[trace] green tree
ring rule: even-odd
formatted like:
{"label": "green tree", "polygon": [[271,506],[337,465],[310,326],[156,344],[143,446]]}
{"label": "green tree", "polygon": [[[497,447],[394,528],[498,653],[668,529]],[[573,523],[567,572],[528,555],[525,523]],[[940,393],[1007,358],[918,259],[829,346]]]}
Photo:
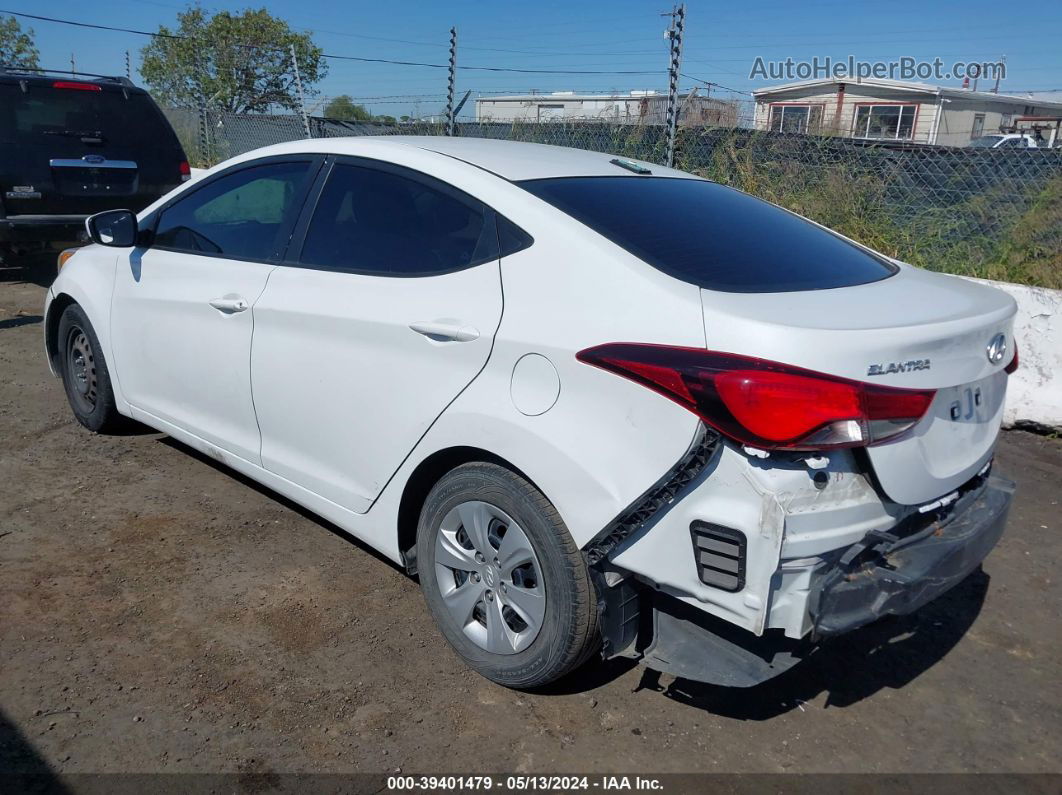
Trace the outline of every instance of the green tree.
{"label": "green tree", "polygon": [[140,72],[156,99],[165,105],[194,108],[200,105],[200,95],[208,107],[233,112],[263,112],[275,106],[289,110],[298,109],[298,96],[290,50],[294,45],[304,92],[308,97],[317,93],[313,87],[327,73],[327,64],[309,35],[294,32],[285,21],[272,16],[264,9],[246,10],[239,14],[223,11],[211,16],[202,7],[194,6],[179,13],[175,31],[162,25],[149,45],[143,48]]}
{"label": "green tree", "polygon": [[0,65],[11,66],[33,69],[39,68],[39,52],[34,42],[32,29],[27,29],[23,31],[17,19],[10,17],[0,17]]}
{"label": "green tree", "polygon": [[333,98],[325,107],[323,112],[324,118],[347,121],[366,121],[371,119],[371,114],[363,105],[355,104],[349,95],[340,95]]}

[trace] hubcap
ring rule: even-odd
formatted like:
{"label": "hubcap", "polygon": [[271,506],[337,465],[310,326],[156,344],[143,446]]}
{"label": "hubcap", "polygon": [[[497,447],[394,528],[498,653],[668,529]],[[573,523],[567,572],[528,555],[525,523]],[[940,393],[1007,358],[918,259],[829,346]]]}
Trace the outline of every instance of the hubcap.
{"label": "hubcap", "polygon": [[481,501],[468,501],[453,508],[444,518],[436,537],[435,552],[436,577],[440,593],[450,615],[467,637],[483,649],[496,654],[514,654],[528,647],[541,630],[545,615],[546,592],[538,558],[526,534],[513,519],[497,507]]}
{"label": "hubcap", "polygon": [[85,411],[92,411],[96,404],[98,383],[96,368],[92,346],[84,331],[75,327],[69,333],[67,365],[69,377],[73,390],[75,399]]}

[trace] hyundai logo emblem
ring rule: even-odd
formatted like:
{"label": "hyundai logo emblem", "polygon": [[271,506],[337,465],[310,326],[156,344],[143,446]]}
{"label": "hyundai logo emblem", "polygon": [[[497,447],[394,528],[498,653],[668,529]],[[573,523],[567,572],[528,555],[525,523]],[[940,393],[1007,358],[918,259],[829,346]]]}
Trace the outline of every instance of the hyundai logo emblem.
{"label": "hyundai logo emblem", "polygon": [[1001,363],[1004,359],[1007,349],[1007,344],[1005,334],[999,333],[992,338],[987,347],[986,351],[986,355],[990,363],[995,364]]}
{"label": "hyundai logo emblem", "polygon": [[96,154],[85,155],[82,159],[88,163],[99,164],[104,162],[106,160],[103,156]]}

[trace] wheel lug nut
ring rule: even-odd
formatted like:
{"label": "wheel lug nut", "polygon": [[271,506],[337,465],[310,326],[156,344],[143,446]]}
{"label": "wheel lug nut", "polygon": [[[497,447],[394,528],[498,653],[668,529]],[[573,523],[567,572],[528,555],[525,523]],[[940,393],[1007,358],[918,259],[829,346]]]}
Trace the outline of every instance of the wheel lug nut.
{"label": "wheel lug nut", "polygon": [[477,552],[475,556],[476,561],[481,564],[485,562],[485,558],[482,554]]}
{"label": "wheel lug nut", "polygon": [[507,592],[507,586],[504,582],[500,584],[501,591],[503,592]]}
{"label": "wheel lug nut", "polygon": [[496,566],[500,566],[500,561],[496,556],[493,561],[494,565]]}
{"label": "wheel lug nut", "polygon": [[494,597],[494,595],[492,591],[491,590],[487,590],[485,594],[487,601],[493,601]]}
{"label": "wheel lug nut", "polygon": [[473,572],[472,577],[472,578],[474,582],[478,582],[480,581],[480,577],[478,574],[474,573]]}

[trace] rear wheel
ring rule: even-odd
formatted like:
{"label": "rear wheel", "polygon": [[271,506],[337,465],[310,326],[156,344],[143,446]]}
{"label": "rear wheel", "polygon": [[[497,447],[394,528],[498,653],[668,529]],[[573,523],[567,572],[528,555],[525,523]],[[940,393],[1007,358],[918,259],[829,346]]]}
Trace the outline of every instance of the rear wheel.
{"label": "rear wheel", "polygon": [[105,433],[119,429],[125,420],[117,410],[107,367],[98,338],[80,305],[73,304],[64,309],[59,321],[58,336],[60,372],[68,399],[75,417],[83,426],[95,432]]}
{"label": "rear wheel", "polygon": [[443,477],[431,491],[423,507],[418,528],[417,558],[421,584],[430,612],[449,643],[468,665],[495,682],[518,689],[539,686],[557,679],[574,669],[598,646],[597,612],[593,589],[582,556],[552,504],[536,489],[517,474],[495,464],[471,463],[460,466]]}

